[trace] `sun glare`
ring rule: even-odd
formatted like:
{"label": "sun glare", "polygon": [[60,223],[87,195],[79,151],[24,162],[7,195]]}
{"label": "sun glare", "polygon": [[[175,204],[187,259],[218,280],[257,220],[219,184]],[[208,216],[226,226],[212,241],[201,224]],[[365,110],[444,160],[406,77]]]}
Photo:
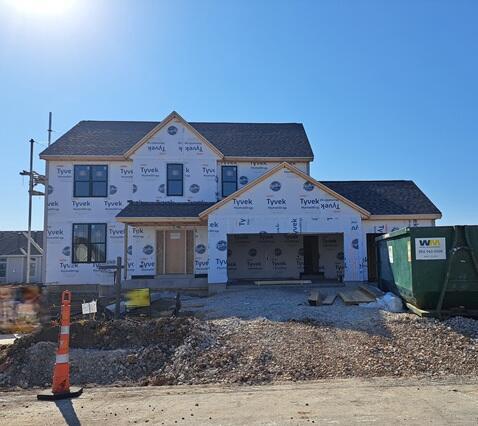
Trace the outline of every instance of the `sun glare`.
{"label": "sun glare", "polygon": [[25,14],[34,15],[55,16],[62,15],[68,11],[76,0],[8,0],[5,2],[20,13]]}

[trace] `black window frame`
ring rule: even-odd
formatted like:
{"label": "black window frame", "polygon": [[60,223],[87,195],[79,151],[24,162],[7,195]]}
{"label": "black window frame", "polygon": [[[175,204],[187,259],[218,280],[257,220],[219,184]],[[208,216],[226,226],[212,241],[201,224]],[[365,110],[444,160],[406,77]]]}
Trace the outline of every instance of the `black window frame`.
{"label": "black window frame", "polygon": [[[108,186],[109,173],[109,169],[108,164],[74,164],[73,191],[73,196],[76,198],[104,198],[108,197],[108,192],[109,184]],[[89,176],[87,181],[78,181],[79,182],[88,182],[89,186],[88,195],[77,195],[77,168],[80,167],[89,167]],[[105,180],[95,180],[92,174],[93,172],[93,167],[106,167],[106,176]],[[93,184],[96,182],[105,182],[105,195],[93,195]]]}
{"label": "black window frame", "polygon": [[[184,165],[181,163],[167,163],[166,168],[166,195],[169,196],[183,196],[184,194]],[[169,167],[172,166],[181,166],[181,178],[179,179],[170,179],[169,174]],[[170,193],[169,182],[172,181],[180,181],[181,183],[181,193],[179,194],[176,193],[172,194]]]}
{"label": "black window frame", "polygon": [[[221,166],[221,193],[223,198],[228,196],[237,191],[238,187],[238,179],[237,166],[233,165],[225,165]],[[224,177],[225,177],[224,169],[226,168],[234,168],[235,170],[235,181],[229,180],[231,181],[225,181]],[[235,190],[229,194],[225,195],[224,188],[224,183],[234,183],[235,185]]]}
{"label": "black window frame", "polygon": [[[8,269],[8,258],[6,257],[0,257],[0,264],[5,265],[4,270],[4,274],[0,275],[0,278],[5,278],[6,280]],[[3,270],[3,267],[2,268]]]}
{"label": "black window frame", "polygon": [[[72,223],[72,243],[71,260],[72,264],[86,264],[107,263],[107,229],[107,223],[98,223]],[[74,231],[76,226],[79,225],[88,226],[88,232],[87,253],[87,261],[75,261],[75,235]],[[104,237],[105,235],[104,243],[91,243],[91,226],[104,225]],[[95,245],[104,244],[104,261],[96,261],[91,260],[91,255],[92,253],[91,246],[97,244]]]}

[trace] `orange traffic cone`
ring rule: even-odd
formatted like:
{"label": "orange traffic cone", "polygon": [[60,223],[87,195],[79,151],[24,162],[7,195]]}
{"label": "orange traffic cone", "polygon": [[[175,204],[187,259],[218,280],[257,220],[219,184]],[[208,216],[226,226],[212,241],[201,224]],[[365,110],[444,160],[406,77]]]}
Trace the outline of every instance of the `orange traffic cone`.
{"label": "orange traffic cone", "polygon": [[60,328],[58,348],[56,354],[56,359],[53,374],[53,381],[51,391],[46,391],[36,396],[40,400],[55,400],[76,397],[82,394],[83,389],[78,387],[70,387],[69,372],[69,341],[70,319],[71,292],[67,290],[62,292]]}

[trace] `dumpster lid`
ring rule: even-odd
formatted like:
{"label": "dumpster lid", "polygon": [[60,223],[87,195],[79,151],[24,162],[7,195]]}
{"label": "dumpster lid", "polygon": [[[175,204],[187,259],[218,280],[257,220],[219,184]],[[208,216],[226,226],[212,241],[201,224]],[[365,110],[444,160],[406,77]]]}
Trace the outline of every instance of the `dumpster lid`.
{"label": "dumpster lid", "polygon": [[375,238],[376,243],[377,242],[382,240],[386,240],[392,238],[407,234],[410,232],[410,227],[405,227],[398,230],[388,233],[382,235]]}

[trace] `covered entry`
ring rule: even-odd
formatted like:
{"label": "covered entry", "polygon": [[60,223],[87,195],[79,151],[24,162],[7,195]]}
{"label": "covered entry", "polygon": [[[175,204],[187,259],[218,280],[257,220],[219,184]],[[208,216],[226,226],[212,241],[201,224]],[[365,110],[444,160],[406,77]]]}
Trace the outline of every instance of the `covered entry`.
{"label": "covered entry", "polygon": [[293,279],[308,278],[316,280],[343,280],[343,234],[283,234],[261,233],[258,234],[229,234],[227,241],[227,264],[228,280],[233,281],[259,279]]}
{"label": "covered entry", "polygon": [[157,230],[157,275],[174,274],[190,274],[194,273],[194,234],[192,230],[184,230],[177,229],[173,230]]}

